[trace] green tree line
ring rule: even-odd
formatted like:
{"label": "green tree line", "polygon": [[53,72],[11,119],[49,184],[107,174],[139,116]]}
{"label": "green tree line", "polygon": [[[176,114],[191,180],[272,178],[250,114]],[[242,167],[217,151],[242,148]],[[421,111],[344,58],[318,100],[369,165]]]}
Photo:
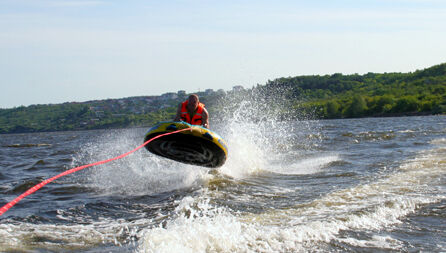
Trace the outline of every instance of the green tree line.
{"label": "green tree line", "polygon": [[347,75],[337,74],[321,76],[303,76],[287,78],[280,78],[269,82],[264,86],[257,87],[266,91],[280,88],[286,92],[290,100],[294,100],[294,112],[300,111],[314,118],[341,118],[411,115],[446,114],[446,64],[440,64],[424,70],[417,71],[413,73],[386,73],[382,74],[368,73],[364,75]]}

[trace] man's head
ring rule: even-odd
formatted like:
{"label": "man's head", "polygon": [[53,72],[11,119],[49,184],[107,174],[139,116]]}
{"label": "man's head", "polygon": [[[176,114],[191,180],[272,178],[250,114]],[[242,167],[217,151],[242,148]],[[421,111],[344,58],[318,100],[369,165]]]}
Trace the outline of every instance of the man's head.
{"label": "man's head", "polygon": [[194,110],[198,107],[199,101],[199,99],[197,95],[195,94],[193,94],[189,96],[188,101],[188,106],[189,108]]}

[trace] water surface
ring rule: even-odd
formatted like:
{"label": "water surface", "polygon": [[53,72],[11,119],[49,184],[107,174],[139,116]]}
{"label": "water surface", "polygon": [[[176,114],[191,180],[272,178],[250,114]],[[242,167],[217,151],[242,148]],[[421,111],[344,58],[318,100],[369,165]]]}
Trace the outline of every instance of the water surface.
{"label": "water surface", "polygon": [[[442,116],[422,117],[374,118],[314,121],[272,122],[255,124],[235,121],[213,125],[215,131],[228,142],[229,158],[224,166],[214,170],[178,163],[154,156],[143,149],[123,159],[104,165],[89,168],[56,180],[22,201],[0,217],[0,251],[46,252],[51,251],[106,252],[285,252],[308,251],[363,251],[367,252],[418,251],[440,251],[446,249],[446,118]],[[0,205],[4,205],[37,183],[73,167],[113,157],[126,152],[141,144],[146,129],[127,129],[69,132],[0,135]]]}

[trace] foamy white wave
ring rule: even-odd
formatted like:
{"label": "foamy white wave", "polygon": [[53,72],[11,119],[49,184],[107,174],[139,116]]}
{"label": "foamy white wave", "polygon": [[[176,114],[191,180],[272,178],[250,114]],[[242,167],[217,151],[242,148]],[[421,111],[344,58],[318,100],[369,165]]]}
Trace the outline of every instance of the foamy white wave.
{"label": "foamy white wave", "polygon": [[[446,138],[440,138],[438,139],[433,140],[432,139],[431,144],[440,145],[446,145]],[[445,130],[446,132],[446,129]]]}
{"label": "foamy white wave", "polygon": [[381,236],[373,235],[371,239],[367,240],[360,240],[353,238],[338,239],[338,241],[340,241],[353,246],[366,248],[367,247],[371,247],[383,249],[391,249],[398,250],[402,248],[403,244],[402,242],[389,236]]}
{"label": "foamy white wave", "polygon": [[408,129],[407,130],[403,130],[397,132],[399,133],[413,133],[416,131]]}
{"label": "foamy white wave", "polygon": [[268,166],[267,170],[272,172],[282,174],[297,175],[312,174],[321,172],[324,167],[333,162],[340,160],[339,156],[335,155],[330,155],[328,156],[316,157],[304,159],[293,163],[289,165],[282,164],[274,166]]}
{"label": "foamy white wave", "polygon": [[139,248],[139,252],[223,252],[236,251],[243,242],[242,229],[243,224],[237,221],[236,217],[227,212],[224,208],[215,208],[206,201],[196,202],[192,197],[186,197],[178,207],[176,211],[179,216],[176,219],[168,221],[165,227],[159,226],[143,232],[141,236],[143,237]]}
{"label": "foamy white wave", "polygon": [[[137,231],[140,226],[146,226],[151,221],[141,219],[130,222],[123,219],[103,219],[84,225],[78,224],[73,225],[53,224],[34,224],[26,223],[0,224],[0,252],[6,252],[10,248],[17,250],[29,251],[36,247],[43,247],[49,250],[59,251],[63,249],[70,250],[78,250],[91,248],[97,245],[101,245],[107,243],[119,246],[132,243],[137,235]],[[45,238],[44,242],[38,243],[42,240],[37,238]]]}
{"label": "foamy white wave", "polygon": [[[193,211],[167,223],[165,227],[157,227],[145,232],[139,248],[140,252],[272,252],[278,252],[308,250],[320,242],[328,243],[332,240],[337,240],[340,231],[350,229],[379,229],[391,223],[397,222],[397,218],[415,208],[414,203],[407,203],[409,208],[403,204],[400,208],[384,210],[380,209],[363,216],[353,215],[323,219],[293,225],[289,220],[300,217],[287,216],[286,221],[273,217],[257,216],[239,217],[222,208],[213,210],[209,205],[197,213]],[[272,224],[268,218],[273,218],[277,223]],[[398,245],[396,239],[391,245]],[[399,213],[402,209],[404,213]]]}
{"label": "foamy white wave", "polygon": [[401,219],[414,212],[419,206],[437,202],[445,198],[444,192],[438,192],[441,182],[437,179],[446,173],[446,164],[444,159],[446,151],[443,147],[423,152],[417,157],[403,164],[397,172],[379,180],[351,188],[333,192],[311,202],[282,210],[273,210],[260,214],[248,214],[232,213],[228,208],[211,206],[209,196],[205,193],[201,196],[195,198],[187,197],[177,210],[176,218],[167,221],[165,225],[141,232],[139,252],[290,252],[312,250],[317,249],[321,244],[336,241],[362,247],[377,247],[387,249],[398,249],[403,244],[398,240],[389,236],[384,237],[374,236],[369,240],[357,240],[343,238],[339,233],[344,230],[367,231],[378,231],[401,222]]}

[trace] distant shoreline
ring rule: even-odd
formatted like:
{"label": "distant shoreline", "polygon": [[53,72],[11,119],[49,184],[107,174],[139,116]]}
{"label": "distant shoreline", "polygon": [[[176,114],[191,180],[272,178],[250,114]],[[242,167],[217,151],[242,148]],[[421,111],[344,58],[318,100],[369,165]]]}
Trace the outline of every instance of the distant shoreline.
{"label": "distant shoreline", "polygon": [[[290,119],[335,119],[377,117],[389,117],[439,115],[446,114],[446,62],[426,69],[408,73],[374,73],[345,75],[338,73],[330,75],[297,76],[270,80],[265,84],[246,89],[239,85],[233,87],[231,91],[207,89],[203,92],[196,92],[210,113],[211,118],[218,119],[215,115],[230,120],[235,116],[247,122],[256,122],[265,118],[278,121]],[[68,103],[24,106],[8,109],[0,109],[0,134],[105,129],[119,129],[131,127],[150,126],[158,122],[174,119],[179,104],[190,96],[183,90],[155,96],[139,96],[116,99],[96,100],[79,103],[75,102]]]}

